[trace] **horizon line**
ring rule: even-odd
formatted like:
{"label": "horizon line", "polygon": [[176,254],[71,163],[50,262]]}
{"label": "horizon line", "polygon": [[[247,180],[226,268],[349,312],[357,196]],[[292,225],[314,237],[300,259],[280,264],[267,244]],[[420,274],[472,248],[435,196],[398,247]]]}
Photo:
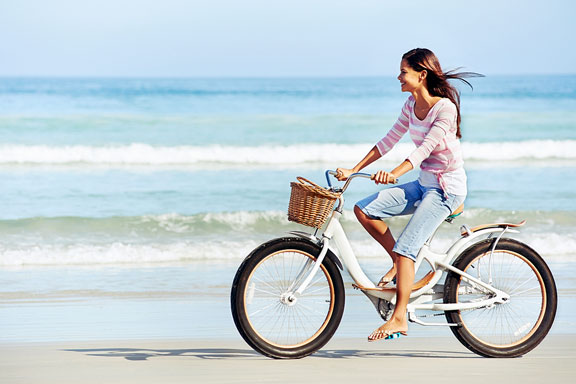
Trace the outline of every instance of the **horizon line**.
{"label": "horizon line", "polygon": [[[371,78],[396,78],[398,75],[387,75],[383,74],[379,75],[307,75],[93,75],[47,75],[30,75],[0,74],[0,79],[310,79],[308,78],[320,79]],[[482,74],[486,77],[518,77],[541,76],[575,76],[576,72],[572,73],[548,73],[543,72],[539,73],[525,73],[521,74],[503,73]]]}

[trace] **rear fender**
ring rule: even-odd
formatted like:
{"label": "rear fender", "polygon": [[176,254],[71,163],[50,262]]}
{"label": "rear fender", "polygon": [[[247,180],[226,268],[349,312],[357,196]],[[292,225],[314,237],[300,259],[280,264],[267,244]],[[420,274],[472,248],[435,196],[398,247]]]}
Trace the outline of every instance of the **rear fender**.
{"label": "rear fender", "polygon": [[[495,227],[487,228],[464,234],[458,241],[451,246],[447,253],[447,259],[443,260],[448,264],[453,264],[456,258],[462,254],[465,250],[479,242],[486,239],[491,237],[493,234],[506,232],[511,233],[520,233],[517,231],[512,229],[506,228]],[[493,238],[496,240],[496,237]]]}

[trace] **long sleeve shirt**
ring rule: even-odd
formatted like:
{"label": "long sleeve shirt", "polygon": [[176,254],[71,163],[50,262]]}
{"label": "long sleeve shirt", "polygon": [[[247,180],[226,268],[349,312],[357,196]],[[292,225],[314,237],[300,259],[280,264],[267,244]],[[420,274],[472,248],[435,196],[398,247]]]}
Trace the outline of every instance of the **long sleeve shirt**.
{"label": "long sleeve shirt", "polygon": [[456,135],[457,127],[457,108],[448,98],[442,98],[430,109],[425,119],[421,121],[414,113],[415,99],[411,95],[403,106],[400,116],[387,134],[375,145],[382,156],[391,150],[407,131],[417,148],[406,158],[415,168],[420,167],[421,170],[419,180],[423,186],[439,187],[445,192],[457,195],[467,195],[466,180],[466,174],[463,167],[464,163],[459,140]]}

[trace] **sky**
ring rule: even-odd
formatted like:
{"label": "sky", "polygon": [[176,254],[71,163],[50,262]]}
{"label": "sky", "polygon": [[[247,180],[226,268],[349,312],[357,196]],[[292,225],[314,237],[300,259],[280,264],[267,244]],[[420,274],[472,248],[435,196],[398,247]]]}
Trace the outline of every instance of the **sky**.
{"label": "sky", "polygon": [[486,74],[541,74],[576,73],[576,1],[566,0],[535,1],[531,0],[436,1],[345,0],[9,0],[0,0],[0,76],[203,77],[393,76],[397,74],[401,55],[412,48],[425,47],[434,51],[445,69],[461,68]]}

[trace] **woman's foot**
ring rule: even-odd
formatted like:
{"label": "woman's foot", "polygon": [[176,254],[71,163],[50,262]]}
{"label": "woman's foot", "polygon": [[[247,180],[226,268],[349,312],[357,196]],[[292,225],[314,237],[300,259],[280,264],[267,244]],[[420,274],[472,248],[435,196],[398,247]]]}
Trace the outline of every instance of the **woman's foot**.
{"label": "woman's foot", "polygon": [[406,321],[397,321],[392,319],[374,331],[368,338],[370,342],[379,340],[384,339],[391,339],[399,337],[401,335],[407,336],[407,325]]}
{"label": "woman's foot", "polygon": [[384,287],[391,282],[395,283],[396,279],[396,269],[394,265],[386,274],[382,277],[377,285],[379,287]]}

